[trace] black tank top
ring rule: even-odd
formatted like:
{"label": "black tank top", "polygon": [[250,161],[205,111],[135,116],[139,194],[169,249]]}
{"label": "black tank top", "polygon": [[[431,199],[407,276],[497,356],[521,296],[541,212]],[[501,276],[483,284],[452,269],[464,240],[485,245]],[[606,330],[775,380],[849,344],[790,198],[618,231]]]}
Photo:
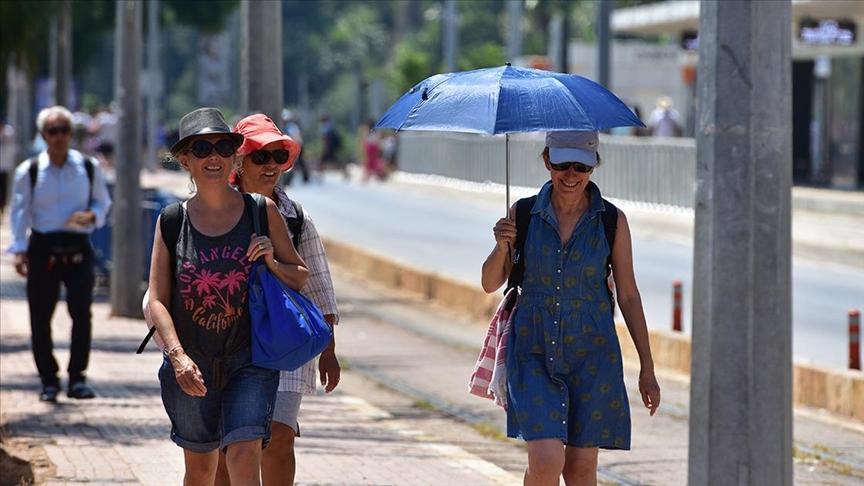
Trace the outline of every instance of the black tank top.
{"label": "black tank top", "polygon": [[[172,316],[180,343],[193,359],[202,358],[219,360],[250,349],[250,323],[247,302],[247,285],[251,263],[245,256],[253,231],[253,224],[251,211],[255,204],[251,197],[244,195],[245,208],[243,214],[236,225],[224,235],[213,237],[202,234],[190,222],[187,211],[183,211],[183,218],[176,251],[177,256],[172,301]],[[208,364],[195,362],[200,366]]]}

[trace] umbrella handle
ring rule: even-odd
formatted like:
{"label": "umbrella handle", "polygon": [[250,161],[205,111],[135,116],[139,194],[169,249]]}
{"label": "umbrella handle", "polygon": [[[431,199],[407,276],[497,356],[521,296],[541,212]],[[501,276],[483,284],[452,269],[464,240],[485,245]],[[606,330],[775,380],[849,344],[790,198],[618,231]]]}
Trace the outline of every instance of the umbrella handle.
{"label": "umbrella handle", "polygon": [[505,217],[509,217],[510,211],[510,161],[509,138],[509,133],[506,133],[505,136],[505,182],[506,202]]}

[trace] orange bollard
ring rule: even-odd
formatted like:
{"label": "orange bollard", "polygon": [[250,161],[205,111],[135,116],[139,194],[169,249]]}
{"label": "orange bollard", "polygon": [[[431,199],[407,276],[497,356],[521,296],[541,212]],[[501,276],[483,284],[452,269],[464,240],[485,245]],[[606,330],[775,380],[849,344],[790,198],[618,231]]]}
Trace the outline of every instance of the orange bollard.
{"label": "orange bollard", "polygon": [[849,343],[849,369],[857,370],[861,370],[860,351],[860,311],[857,309],[851,309],[848,311]]}
{"label": "orange bollard", "polygon": [[682,332],[683,285],[680,280],[673,281],[673,302],[672,325],[673,331]]}

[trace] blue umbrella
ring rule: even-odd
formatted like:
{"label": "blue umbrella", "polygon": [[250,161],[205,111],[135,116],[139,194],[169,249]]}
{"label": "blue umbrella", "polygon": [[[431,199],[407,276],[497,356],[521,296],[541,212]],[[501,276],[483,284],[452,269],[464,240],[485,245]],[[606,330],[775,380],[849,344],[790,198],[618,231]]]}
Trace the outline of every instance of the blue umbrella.
{"label": "blue umbrella", "polygon": [[582,76],[525,68],[512,67],[509,63],[505,66],[462,72],[434,75],[420,82],[400,98],[378,121],[376,128],[462,132],[494,135],[505,134],[507,203],[508,211],[510,206],[509,183],[510,168],[509,151],[509,134],[522,132],[575,130],[580,131],[597,131],[615,127],[644,125],[620,99],[602,86]]}

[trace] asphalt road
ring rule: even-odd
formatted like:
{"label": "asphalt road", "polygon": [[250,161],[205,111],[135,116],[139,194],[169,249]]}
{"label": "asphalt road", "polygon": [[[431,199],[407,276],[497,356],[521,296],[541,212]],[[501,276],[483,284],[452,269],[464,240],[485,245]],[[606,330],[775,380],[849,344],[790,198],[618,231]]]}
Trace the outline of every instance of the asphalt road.
{"label": "asphalt road", "polygon": [[[494,244],[491,228],[503,213],[504,203],[502,195],[477,193],[427,185],[399,183],[350,183],[335,177],[328,177],[324,183],[291,187],[288,193],[304,205],[323,235],[346,242],[409,264],[479,285],[481,264]],[[845,367],[847,363],[847,309],[864,307],[864,268],[794,258],[793,265],[793,342],[795,359],[833,367]],[[691,327],[690,292],[692,288],[692,240],[686,228],[692,215],[659,212],[625,207],[633,232],[634,262],[637,279],[650,327],[669,329],[671,317],[671,289],[673,280],[683,280],[685,288],[684,331],[689,334]]]}

